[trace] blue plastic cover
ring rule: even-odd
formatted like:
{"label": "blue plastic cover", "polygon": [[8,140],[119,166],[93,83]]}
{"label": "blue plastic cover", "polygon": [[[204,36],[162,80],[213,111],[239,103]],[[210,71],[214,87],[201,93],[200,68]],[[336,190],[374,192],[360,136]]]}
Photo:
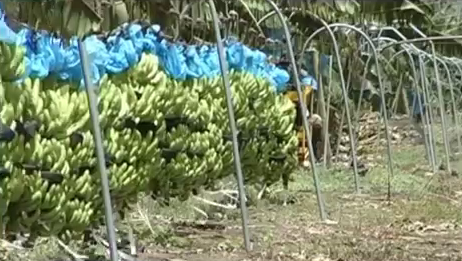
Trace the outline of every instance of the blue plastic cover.
{"label": "blue plastic cover", "polygon": [[16,41],[17,37],[15,32],[9,28],[5,21],[5,16],[2,12],[1,5],[1,1],[0,3],[0,41],[6,42],[9,43],[16,43]]}
{"label": "blue plastic cover", "polygon": [[[87,37],[84,42],[88,52],[92,73],[91,78],[94,84],[98,84],[100,79],[105,73],[114,74],[120,73],[135,65],[140,59],[142,52],[151,52],[158,56],[161,64],[168,75],[173,78],[179,80],[204,77],[214,77],[220,74],[218,52],[216,47],[204,45],[200,46],[188,45],[177,43],[171,43],[159,36],[160,28],[157,24],[144,31],[139,24],[123,24],[117,34],[111,35],[103,42],[95,36]],[[82,73],[78,48],[77,38],[72,38],[67,46],[59,39],[46,32],[37,32],[26,28],[16,33],[9,28],[2,17],[0,21],[0,41],[19,44],[27,47],[26,60],[26,76],[44,78],[51,74],[58,75],[61,80],[79,81],[83,87]],[[268,80],[275,86],[278,92],[284,91],[291,78],[288,72],[269,62],[266,54],[261,51],[252,49],[232,38],[225,41],[225,54],[228,62],[229,68],[238,71],[245,71]],[[300,80],[306,84],[313,85],[314,78],[306,76]]]}
{"label": "blue plastic cover", "polygon": [[425,113],[424,96],[423,92],[417,92],[414,90],[408,90],[408,97],[409,105],[411,109],[413,108],[412,114],[415,118],[417,116],[421,116]]}

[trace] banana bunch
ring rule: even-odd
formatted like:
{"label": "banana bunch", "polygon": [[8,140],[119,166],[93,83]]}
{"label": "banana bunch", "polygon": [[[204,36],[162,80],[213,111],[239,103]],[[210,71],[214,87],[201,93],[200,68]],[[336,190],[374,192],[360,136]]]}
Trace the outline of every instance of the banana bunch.
{"label": "banana bunch", "polygon": [[87,131],[83,132],[76,132],[67,138],[60,141],[66,149],[67,161],[71,170],[72,174],[81,174],[87,169],[91,168],[92,166],[96,166],[96,158],[94,155],[95,150],[95,146],[93,142],[93,137],[91,131]]}
{"label": "banana bunch", "polygon": [[277,138],[273,136],[271,137],[258,136],[251,139],[242,151],[242,163],[246,171],[246,182],[251,183],[265,184],[269,185],[280,180],[282,173],[290,173],[297,167],[296,154],[298,141],[296,136],[285,143],[278,143]]}
{"label": "banana bunch", "polygon": [[168,132],[164,129],[161,129],[158,133],[162,143],[167,144],[168,148],[174,151],[186,151],[188,148],[188,143],[191,133],[190,129],[185,125],[179,125]]}
{"label": "banana bunch", "polygon": [[196,155],[202,155],[206,153],[210,148],[216,148],[216,147],[220,142],[220,137],[216,135],[218,133],[216,132],[206,131],[208,132],[195,132],[190,134],[187,141],[188,151]]}
{"label": "banana bunch", "polygon": [[136,100],[132,105],[132,116],[135,120],[136,123],[140,122],[151,122],[155,125],[159,125],[163,118],[164,114],[161,110],[169,106],[169,104],[164,104],[170,99],[165,99],[169,94],[167,87],[168,80],[166,75],[163,71],[159,70],[159,62],[158,57],[152,54],[143,53],[139,63],[128,71],[128,76],[124,79],[125,83],[120,85],[124,87],[130,101]]}
{"label": "banana bunch", "polygon": [[127,85],[123,85],[120,87],[116,85],[116,82],[109,79],[107,74],[104,74],[100,81],[100,86],[98,96],[98,101],[99,119],[100,125],[104,127],[109,126],[120,126],[123,119],[129,115],[130,109],[129,101],[128,96],[123,94],[123,88],[129,87]]}
{"label": "banana bunch", "polygon": [[5,168],[9,172],[9,176],[0,181],[0,185],[4,198],[8,200],[9,204],[4,210],[7,212],[9,218],[6,223],[8,231],[17,231],[30,232],[31,230],[40,235],[46,235],[57,234],[63,227],[61,224],[65,221],[62,212],[62,208],[71,194],[68,188],[76,188],[71,183],[68,187],[63,183],[70,174],[70,168],[66,159],[68,154],[63,143],[53,139],[42,139],[40,134],[35,134],[30,141],[25,142],[23,135],[18,135],[10,142],[1,146],[2,156],[2,161]]}
{"label": "banana bunch", "polygon": [[[137,88],[139,90],[133,92],[139,97],[133,107],[132,117],[135,119],[135,122],[151,122],[155,125],[159,125],[162,120],[163,122],[164,116],[163,109],[170,105],[167,103],[172,100],[168,98],[168,91],[167,87],[165,83],[160,84],[156,86],[151,86],[136,88],[140,85],[138,83],[134,83],[128,86],[133,89]],[[166,77],[163,72],[159,72],[158,75],[163,75]]]}
{"label": "banana bunch", "polygon": [[0,115],[2,122],[8,126],[11,126],[15,120],[22,118],[23,113],[26,107],[28,106],[27,101],[28,100],[26,95],[22,93],[21,87],[18,84],[10,82],[2,82],[2,106],[0,111]]}
{"label": "banana bunch", "polygon": [[136,198],[138,192],[143,188],[147,188],[150,179],[152,175],[157,175],[162,165],[162,159],[160,156],[160,152],[157,139],[151,130],[143,137],[139,131],[135,129],[128,129],[118,130],[111,128],[105,131],[105,139],[104,146],[106,150],[106,154],[110,156],[110,165],[108,169],[112,196],[117,200],[121,198],[121,201],[127,200],[131,198]]}
{"label": "banana bunch", "polygon": [[290,137],[295,135],[294,127],[294,123],[296,114],[293,102],[285,96],[280,96],[276,98],[275,104],[275,108],[278,108],[274,113],[272,118],[270,119],[273,127],[275,131],[273,132],[277,135],[281,137]]}
{"label": "banana bunch", "polygon": [[1,204],[0,213],[0,218],[6,215],[6,213],[10,204],[14,204],[20,200],[25,188],[24,185],[24,178],[23,171],[19,169],[14,167],[12,162],[5,162],[2,168],[3,168],[2,172],[4,172],[0,180],[0,206]]}
{"label": "banana bunch", "polygon": [[[117,190],[113,190],[111,195],[116,205],[116,209],[120,210],[127,205],[123,203],[135,203],[138,198],[138,194],[142,191],[148,191],[150,182],[154,176],[160,175],[161,171],[161,165],[149,164],[150,163],[141,162],[133,166],[133,172],[129,165],[125,172],[118,170],[118,177],[115,179],[117,183],[115,183],[118,189]],[[103,207],[102,202],[99,202],[101,207]]]}
{"label": "banana bunch", "polygon": [[88,129],[90,115],[88,111],[88,105],[86,96],[84,92],[79,92],[76,90],[71,91],[71,86],[67,85],[55,86],[56,89],[48,88],[41,92],[42,98],[46,103],[44,111],[39,115],[38,119],[42,124],[40,132],[47,137],[55,137],[59,139],[62,139],[69,136],[73,133],[86,127]]}
{"label": "banana bunch", "polygon": [[[296,155],[297,141],[293,127],[295,116],[295,109],[291,101],[275,94],[270,85],[265,81],[254,77],[249,74],[232,72],[230,77],[237,127],[243,137],[240,137],[241,157],[247,182],[270,183],[277,181],[282,170],[291,172],[296,164],[293,160]],[[201,96],[209,103],[209,107],[214,109],[215,113],[212,122],[221,127],[224,133],[229,133],[229,129],[223,88],[216,78],[201,82],[207,86],[203,88],[194,87],[197,83],[189,84],[198,92],[202,91]],[[234,173],[232,148],[229,136],[222,146],[215,145],[216,150],[220,152],[221,159],[223,164],[221,173],[217,175],[223,177]],[[267,129],[267,133],[262,136],[259,132],[260,128]],[[279,175],[271,170],[279,167]]]}
{"label": "banana bunch", "polygon": [[[163,172],[164,179],[162,183],[168,188],[168,195],[171,197],[178,197],[181,199],[186,199],[194,188],[198,188],[206,184],[207,178],[206,171],[210,166],[208,161],[204,161],[203,159],[196,156],[190,157],[184,152],[180,152],[168,163],[166,165]],[[214,162],[211,158],[209,161]]]}
{"label": "banana bunch", "polygon": [[225,90],[223,84],[222,77],[214,77],[212,78],[195,78],[184,82],[184,85],[193,92],[197,93],[201,97],[205,97],[206,95],[210,95],[210,97],[214,99],[225,98]]}
{"label": "banana bunch", "polygon": [[93,202],[89,201],[85,201],[74,198],[76,199],[69,200],[66,205],[63,211],[66,217],[66,225],[64,229],[68,229],[77,232],[85,230],[92,222],[94,217],[93,216],[94,213]]}
{"label": "banana bunch", "polygon": [[131,78],[139,84],[139,88],[134,89],[134,91],[142,93],[142,88],[149,88],[157,86],[166,86],[167,78],[165,73],[159,69],[159,60],[157,56],[149,53],[142,53],[141,58],[138,64],[132,68],[130,70],[129,74]]}
{"label": "banana bunch", "polygon": [[[234,160],[231,142],[227,142],[221,146],[219,150],[217,150],[217,151],[221,157],[222,166],[221,168],[221,172],[217,174],[216,174],[219,179],[224,178],[231,175],[235,173],[234,164]],[[243,160],[245,159],[242,155],[241,158]]]}
{"label": "banana bunch", "polygon": [[191,117],[195,113],[193,108],[197,106],[199,101],[191,98],[191,94],[187,89],[183,88],[182,84],[174,80],[170,80],[167,85],[163,89],[159,88],[157,93],[160,97],[160,99],[165,101],[162,106],[160,112],[164,115],[164,119],[175,117],[187,118]]}
{"label": "banana bunch", "polygon": [[138,184],[135,183],[137,173],[136,172],[135,165],[129,164],[125,162],[119,165],[112,165],[108,170],[110,187],[113,194],[118,194],[116,193],[122,192],[127,189],[132,191]]}
{"label": "banana bunch", "polygon": [[67,192],[65,187],[59,184],[50,172],[40,171],[33,171],[33,173],[23,173],[23,182],[24,188],[20,199],[13,203],[8,207],[8,213],[10,217],[17,217],[9,219],[7,226],[8,231],[17,231],[34,233],[39,230],[33,230],[33,227],[38,225],[40,222],[48,226],[51,232],[55,234],[59,232],[61,226],[55,227],[63,217],[61,208],[67,201]]}
{"label": "banana bunch", "polygon": [[127,162],[133,164],[139,161],[150,162],[154,163],[158,162],[156,156],[159,156],[158,141],[153,132],[149,131],[146,136],[142,137],[141,133],[135,129],[124,129],[120,131],[112,128],[105,131],[105,140],[104,145],[107,154],[112,156],[112,162],[116,164]]}
{"label": "banana bunch", "polygon": [[68,188],[61,184],[54,184],[49,182],[48,187],[46,193],[43,197],[40,210],[40,215],[37,221],[38,228],[38,232],[40,236],[44,236],[57,235],[61,233],[66,224],[66,213],[64,211],[67,206],[70,193],[69,194]]}
{"label": "banana bunch", "polygon": [[73,91],[73,86],[66,84],[58,85],[54,80],[46,80],[42,82],[40,79],[33,79],[27,78],[20,84],[3,82],[3,94],[4,102],[0,114],[4,123],[10,126],[15,119],[23,122],[34,120],[40,123],[39,132],[45,136],[61,139],[88,125],[89,117],[86,94],[81,92]]}
{"label": "banana bunch", "polygon": [[206,126],[213,121],[214,114],[217,113],[216,108],[212,106],[204,99],[200,99],[197,93],[191,92],[185,92],[185,100],[181,114],[189,119],[189,126],[196,129],[202,129]]}
{"label": "banana bunch", "polygon": [[26,63],[24,58],[26,54],[26,47],[0,41],[0,78],[5,82],[12,82],[21,78],[25,74],[26,70]]}
{"label": "banana bunch", "polygon": [[67,161],[67,153],[68,151],[63,143],[59,142],[55,139],[42,139],[40,134],[35,134],[30,140],[26,141],[24,135],[16,135],[12,141],[8,143],[4,143],[0,145],[0,152],[2,152],[1,161],[5,162],[10,161],[20,165],[27,169],[33,170],[40,169],[46,169],[52,171],[56,171],[65,175],[70,174],[70,167]]}
{"label": "banana bunch", "polygon": [[78,91],[77,86],[73,84],[60,84],[52,79],[48,79],[42,82],[37,79],[32,80],[26,79],[21,87],[22,91],[22,95],[26,96],[27,106],[23,114],[25,118],[32,118],[37,120],[41,125],[39,131],[43,136],[50,137],[54,137],[57,139],[63,139],[70,136],[71,134],[84,128],[88,128],[89,118],[87,98],[85,93]]}
{"label": "banana bunch", "polygon": [[69,188],[68,195],[66,195],[70,198],[78,198],[82,200],[88,201],[92,201],[97,194],[99,196],[97,188],[99,187],[98,178],[95,172],[89,169],[82,170],[83,173],[75,174],[64,180],[63,185]]}

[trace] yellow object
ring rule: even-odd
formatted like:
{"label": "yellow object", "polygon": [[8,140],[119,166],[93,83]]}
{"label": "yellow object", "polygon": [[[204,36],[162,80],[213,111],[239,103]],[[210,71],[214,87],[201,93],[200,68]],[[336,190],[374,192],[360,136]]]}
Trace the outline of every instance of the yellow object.
{"label": "yellow object", "polygon": [[[306,145],[306,137],[304,129],[302,125],[300,126],[295,126],[299,129],[297,134],[299,142],[299,147],[298,151],[299,157],[299,164],[303,164],[304,161],[308,159],[309,153],[308,155],[309,151]],[[309,102],[311,101],[311,97],[310,97],[313,92],[313,90],[312,86],[305,86],[303,94],[303,101],[305,105],[309,108]],[[299,99],[298,98],[297,91],[288,91],[285,95],[291,100],[295,103],[298,103]],[[298,107],[299,111],[302,108]]]}
{"label": "yellow object", "polygon": [[[304,99],[305,104],[307,104],[307,101],[311,100],[309,99],[308,99],[313,91],[313,90],[312,86],[306,86],[303,93]],[[286,96],[287,97],[294,102],[298,102],[298,98],[297,91],[293,90],[294,91],[289,91],[285,94]]]}

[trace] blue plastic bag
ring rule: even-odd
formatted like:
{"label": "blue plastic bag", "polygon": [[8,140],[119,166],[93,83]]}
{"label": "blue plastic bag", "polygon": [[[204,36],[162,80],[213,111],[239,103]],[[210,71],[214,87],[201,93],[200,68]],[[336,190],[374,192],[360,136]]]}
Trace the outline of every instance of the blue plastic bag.
{"label": "blue plastic bag", "polygon": [[243,45],[239,43],[235,43],[233,42],[228,46],[226,50],[227,58],[229,65],[230,69],[240,70],[244,69],[245,65],[245,57]]}
{"label": "blue plastic bag", "polygon": [[8,27],[5,20],[5,16],[2,11],[1,6],[0,7],[0,41],[6,42],[12,44],[17,42],[17,36],[15,32]]}
{"label": "blue plastic bag", "polygon": [[208,69],[209,75],[207,76],[211,77],[219,75],[221,71],[219,61],[219,57],[217,48],[215,46],[211,47],[207,46],[203,46],[200,51],[200,55],[204,60],[206,65],[208,66],[209,70]]}
{"label": "blue plastic bag", "polygon": [[162,40],[161,44],[157,45],[157,55],[159,55],[161,63],[166,71],[168,75],[175,79],[179,79],[182,80],[186,79],[186,67],[185,58],[182,53],[181,46],[176,45],[168,43],[166,40]]}
{"label": "blue plastic bag", "polygon": [[193,77],[197,78],[202,77],[206,77],[210,75],[210,69],[202,58],[200,57],[198,47],[196,46],[189,46],[185,52],[186,56],[186,62],[187,66],[189,69],[188,77]]}

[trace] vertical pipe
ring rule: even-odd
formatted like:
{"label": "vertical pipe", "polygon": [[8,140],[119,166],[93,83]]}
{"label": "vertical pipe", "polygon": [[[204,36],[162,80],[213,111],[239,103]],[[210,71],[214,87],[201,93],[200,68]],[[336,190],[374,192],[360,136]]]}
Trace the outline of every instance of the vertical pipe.
{"label": "vertical pipe", "polygon": [[219,57],[219,61],[223,82],[225,89],[229,123],[232,136],[233,152],[234,161],[238,184],[240,205],[242,218],[242,222],[244,241],[246,251],[251,251],[250,236],[248,225],[248,218],[244,186],[244,182],[240,158],[239,146],[237,138],[237,130],[232,99],[232,95],[225,53],[224,52],[224,48],[220,32],[219,20],[213,0],[209,0],[209,4],[212,15]]}
{"label": "vertical pipe", "polygon": [[294,53],[292,47],[291,38],[289,30],[284,17],[277,5],[271,0],[265,0],[270,4],[272,8],[277,14],[280,20],[284,30],[288,51],[289,56],[291,63],[293,75],[293,81],[295,82],[295,86],[297,90],[298,99],[299,101],[302,115],[302,119],[305,131],[305,135],[308,142],[309,155],[312,168],[313,179],[317,197],[317,201],[321,220],[324,221],[328,218],[327,217],[324,209],[324,205],[320,188],[318,173],[316,166],[315,156],[313,151],[313,147],[311,141],[311,135],[309,132],[309,126],[307,118],[307,108],[306,104],[302,102],[303,100],[303,93],[301,89],[299,76],[297,70],[298,68],[295,59]]}
{"label": "vertical pipe", "polygon": [[[332,85],[333,57],[331,56],[329,60],[329,79],[327,91],[327,99],[325,107],[326,115],[324,122],[324,141],[323,158],[323,162],[324,168],[325,168],[331,165],[332,155],[330,140],[329,130],[330,112],[330,111],[331,89]],[[327,157],[328,157],[327,153],[329,148],[330,153],[329,158],[330,156],[329,161],[327,161]]]}
{"label": "vertical pipe", "polygon": [[102,138],[99,122],[99,113],[97,107],[97,98],[95,93],[93,84],[90,78],[91,73],[87,53],[85,48],[85,44],[80,38],[78,42],[80,58],[88,100],[89,107],[94,141],[96,149],[98,164],[98,169],[101,176],[102,190],[105,209],[106,224],[110,253],[111,261],[119,261],[117,249],[116,240],[114,221],[108,178],[105,163],[104,151],[103,147]]}
{"label": "vertical pipe", "polygon": [[[431,48],[431,55],[433,64],[433,68],[435,73],[437,89],[441,118],[442,132],[444,145],[446,165],[448,171],[451,172],[450,154],[448,137],[447,136],[447,132],[446,115],[443,96],[442,88],[441,83],[439,76],[439,72],[437,64],[437,60],[435,46],[432,40],[427,40],[430,44]],[[419,30],[414,25],[410,24],[410,26],[415,32],[419,34],[424,38],[428,37]]]}
{"label": "vertical pipe", "polygon": [[334,50],[335,55],[337,59],[337,64],[341,81],[342,95],[344,102],[344,106],[345,116],[347,120],[350,142],[351,152],[353,164],[354,176],[355,188],[355,192],[359,194],[360,192],[358,166],[356,154],[355,134],[354,134],[351,120],[349,107],[348,102],[349,99],[347,89],[344,78],[343,71],[343,67],[341,63],[340,53],[337,41],[331,27],[342,27],[344,24],[337,24],[329,25],[325,22],[321,20],[323,27],[317,30],[308,37],[305,42],[302,48],[300,59],[300,61],[303,61],[303,57],[306,49],[312,39],[325,30],[329,33],[331,39],[332,39]]}
{"label": "vertical pipe", "polygon": [[436,61],[436,51],[433,42],[430,42],[432,51],[433,64],[433,68],[435,72],[435,74],[437,85],[437,92],[438,96],[441,121],[442,129],[443,140],[444,144],[446,165],[448,172],[452,172],[450,160],[450,156],[449,143],[447,133],[446,114],[442,89],[441,82],[439,76],[439,72]]}
{"label": "vertical pipe", "polygon": [[437,162],[436,150],[434,149],[436,146],[434,132],[435,134],[433,122],[434,124],[433,115],[433,110],[430,99],[431,95],[428,88],[426,75],[424,63],[421,56],[419,54],[418,56],[419,62],[420,76],[422,83],[422,87],[424,94],[424,103],[428,106],[428,110],[426,110],[425,116],[428,126],[426,127],[430,130],[428,131],[429,135],[428,138],[430,146],[433,148],[432,152],[432,170],[435,174],[437,170],[436,166]]}
{"label": "vertical pipe", "polygon": [[[428,135],[429,143],[429,149],[433,155],[431,164],[435,174],[436,172],[436,155],[435,144],[431,141],[434,140],[434,130],[433,125],[428,125],[432,128],[427,128],[429,136]],[[382,37],[378,37],[373,39],[374,41],[379,40],[385,41],[393,43],[398,43],[398,41],[394,39],[386,37]],[[392,27],[385,27],[380,30],[387,29],[394,31],[402,40],[407,40],[399,31]],[[433,117],[431,113],[426,113],[426,119],[427,123],[434,122]],[[430,95],[427,88],[426,81],[424,81],[422,86],[424,95]],[[421,68],[420,72],[425,75],[424,66],[419,55],[419,68]],[[406,51],[412,61],[412,57],[407,47],[403,47]],[[419,53],[423,52],[419,50],[419,49],[412,45],[412,49],[416,49]],[[429,111],[431,112],[432,109],[430,104],[428,104]],[[369,59],[366,63],[366,68],[368,65]],[[428,96],[424,96],[424,101],[426,97],[428,101]],[[422,75],[423,79],[426,79],[426,77]],[[428,120],[428,115],[430,115],[430,120]],[[387,48],[383,48],[382,51],[386,49]]]}
{"label": "vertical pipe", "polygon": [[[429,142],[430,148],[433,154],[432,163],[432,167],[435,174],[436,166],[436,148],[435,150],[436,144],[432,141],[435,141],[435,132],[433,124],[434,123],[433,119],[432,108],[430,104],[428,104],[430,113],[425,115],[430,115],[430,121],[428,121],[430,128],[428,128],[429,137]],[[386,37],[381,37],[382,32],[385,30],[390,30],[394,32],[403,41],[403,45],[408,40],[400,31],[395,28],[390,26],[386,26],[381,28],[378,36],[373,40],[386,40],[395,44],[399,42],[394,39]],[[426,82],[426,76],[424,76],[425,81],[423,83],[423,90],[427,95],[427,101],[430,96],[428,89]],[[423,64],[419,62],[419,66],[422,74],[426,75]],[[416,50],[419,52],[423,52],[414,45],[411,45],[412,49]],[[419,39],[427,42],[430,40],[426,37],[424,37],[428,39]],[[390,46],[385,46],[382,50],[383,51]],[[418,59],[421,59],[420,55]],[[414,30],[416,29],[418,28],[414,28]],[[421,33],[420,31],[417,33]],[[424,98],[425,100],[425,95]]]}
{"label": "vertical pipe", "polygon": [[[424,101],[421,101],[420,95],[417,95],[418,102],[421,106],[426,103],[425,97],[426,93],[422,84],[422,90],[420,89],[418,84],[419,80],[424,84],[425,78],[421,73],[420,78],[418,77],[415,62],[411,53],[405,46],[401,46],[403,49],[395,53],[388,61],[387,66],[391,63],[392,60],[403,52],[407,54],[412,69],[414,80],[414,87],[417,93],[420,93],[421,90],[424,95]],[[425,113],[423,116],[422,121],[424,125],[424,140],[428,158],[429,163],[432,167],[434,173],[436,173],[436,161],[434,161],[434,155],[435,151],[434,150],[433,144],[430,137],[432,134],[428,128],[429,121],[428,118],[428,114]],[[412,115],[410,115],[411,120],[412,122]],[[365,63],[368,64],[369,60]]]}
{"label": "vertical pipe", "polygon": [[[378,54],[376,49],[370,37],[365,34],[364,32],[353,26],[348,24],[339,23],[335,23],[326,26],[319,29],[309,36],[305,43],[303,47],[302,54],[308,45],[311,40],[318,34],[325,30],[332,34],[332,38],[334,38],[331,28],[338,28],[336,27],[346,28],[354,31],[359,34],[368,42],[371,47],[373,54],[377,71],[377,75],[378,79],[381,98],[381,109],[384,113],[383,119],[386,131],[387,148],[388,164],[388,170],[389,178],[393,176],[393,167],[391,153],[391,139],[388,130],[388,119],[387,110],[385,102],[385,92],[383,86],[378,58]],[[347,100],[348,99],[347,92],[342,84],[342,89],[343,97],[345,101],[345,110],[349,128],[351,144],[352,150],[354,150],[355,142],[353,134],[352,126],[351,122],[350,113],[348,109],[348,105]],[[338,46],[334,43],[334,47],[336,50],[337,55],[338,53]],[[339,72],[342,76],[341,66],[339,66]],[[355,172],[355,178],[357,178],[357,169]],[[353,163],[356,164],[355,157]],[[388,195],[390,197],[390,190]]]}
{"label": "vertical pipe", "polygon": [[[424,110],[426,104],[425,101],[425,91],[423,88],[419,88],[419,80],[416,69],[415,62],[410,54],[409,54],[412,65],[414,81],[414,87],[417,93],[417,102],[418,102],[422,119],[423,128],[424,142],[426,148],[426,152],[429,163],[432,167],[433,173],[436,173],[436,165],[434,159],[433,161],[434,155],[434,149],[430,139],[429,138],[430,135],[428,127],[428,117],[426,116],[427,110]],[[420,93],[422,92],[424,100],[422,100]],[[414,107],[412,112],[414,112]]]}
{"label": "vertical pipe", "polygon": [[[453,119],[455,127],[455,131],[460,125],[459,120],[457,116],[457,106],[454,94],[454,90],[453,89],[454,87],[452,79],[452,73],[451,73],[447,64],[443,59],[439,58],[437,58],[437,59],[443,66],[445,70],[448,77],[449,87],[451,99],[452,109]],[[458,146],[459,151],[462,151],[462,147],[461,136],[457,134],[457,138]]]}

